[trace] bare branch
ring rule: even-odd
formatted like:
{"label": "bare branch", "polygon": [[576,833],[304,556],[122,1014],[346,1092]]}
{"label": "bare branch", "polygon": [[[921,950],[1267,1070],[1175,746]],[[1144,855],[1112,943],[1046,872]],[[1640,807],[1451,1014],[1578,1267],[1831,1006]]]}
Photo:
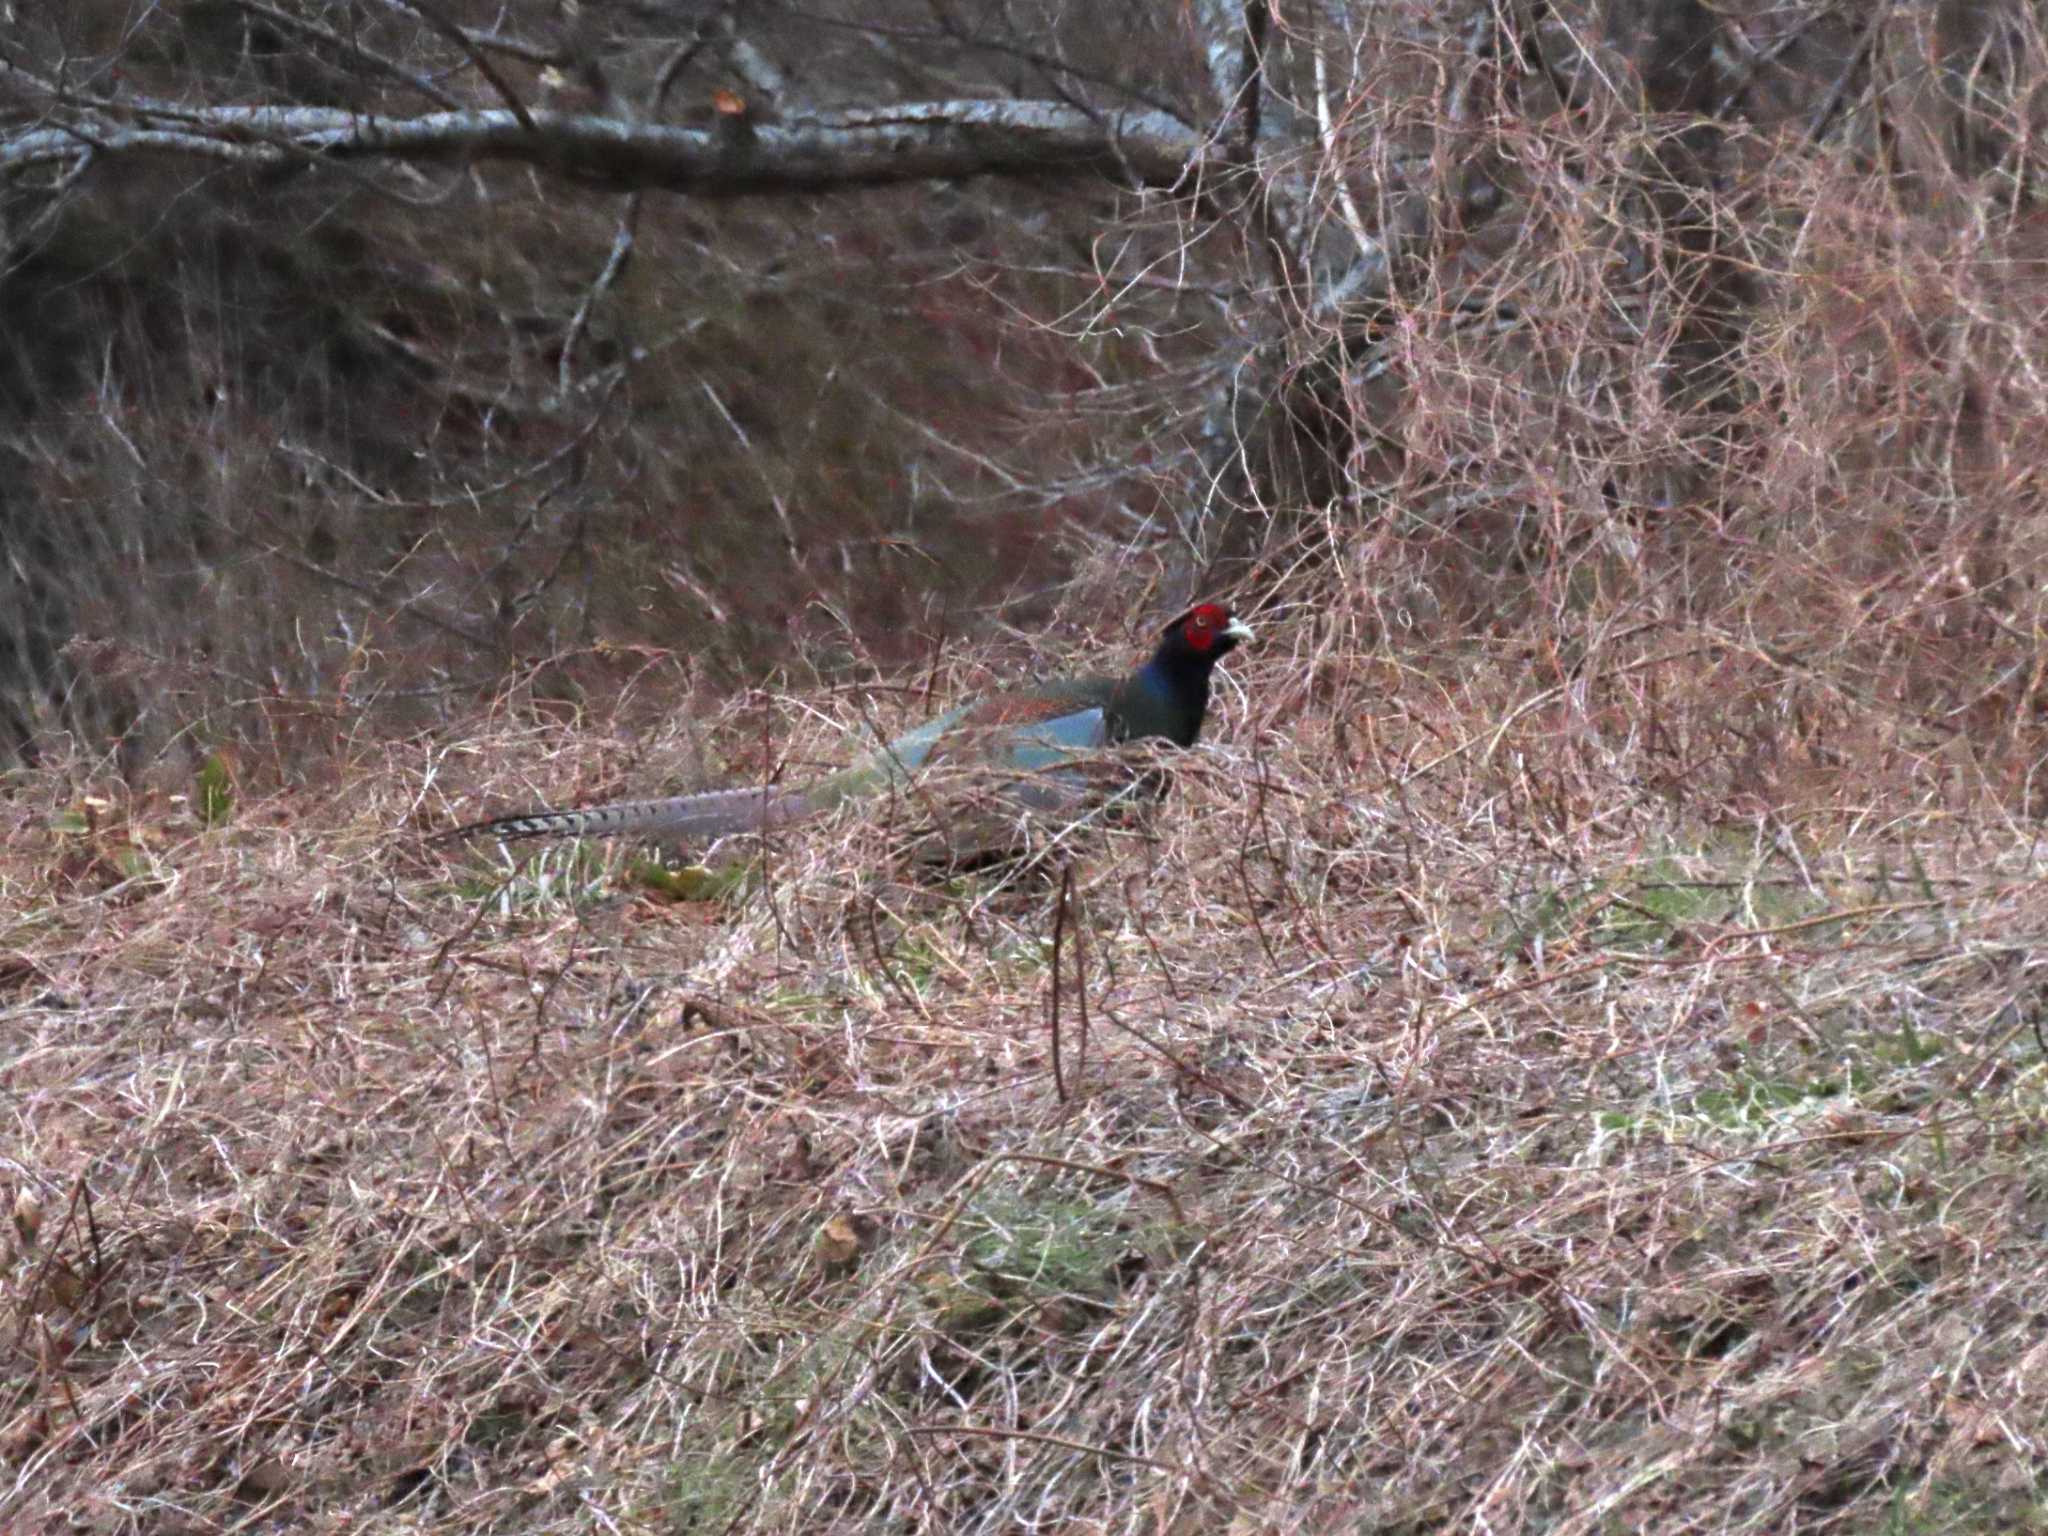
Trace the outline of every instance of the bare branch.
{"label": "bare branch", "polygon": [[1178,121],[1153,111],[1098,116],[1052,102],[959,100],[898,104],[794,124],[763,124],[741,145],[714,129],[632,122],[613,117],[534,112],[523,122],[510,111],[445,112],[399,119],[314,107],[224,107],[188,109],[129,123],[104,110],[75,112],[66,123],[0,135],[0,173],[74,161],[90,148],[105,156],[166,153],[252,165],[284,165],[326,158],[495,159],[539,165],[591,183],[623,189],[655,188],[711,198],[984,175],[1124,172],[1152,185],[1173,185],[1206,148]]}

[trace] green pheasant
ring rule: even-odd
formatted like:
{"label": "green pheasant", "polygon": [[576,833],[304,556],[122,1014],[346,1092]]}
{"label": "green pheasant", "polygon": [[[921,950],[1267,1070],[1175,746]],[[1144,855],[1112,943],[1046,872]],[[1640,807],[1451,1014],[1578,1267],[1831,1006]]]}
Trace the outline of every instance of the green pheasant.
{"label": "green pheasant", "polygon": [[[904,783],[937,761],[974,763],[1019,776],[1020,786],[1075,763],[1094,748],[1157,737],[1182,748],[1194,745],[1206,716],[1212,671],[1222,657],[1253,636],[1251,630],[1221,604],[1206,603],[1189,610],[1166,627],[1151,657],[1127,676],[1066,679],[991,693],[957,707],[892,741],[861,764],[805,785],[736,788],[653,800],[618,802],[580,809],[545,809],[494,818],[456,829],[449,836],[485,835],[504,840],[539,837],[639,835],[679,841],[704,840],[785,826],[829,811],[846,801]],[[1025,788],[1017,796],[1029,805],[1034,796]]]}

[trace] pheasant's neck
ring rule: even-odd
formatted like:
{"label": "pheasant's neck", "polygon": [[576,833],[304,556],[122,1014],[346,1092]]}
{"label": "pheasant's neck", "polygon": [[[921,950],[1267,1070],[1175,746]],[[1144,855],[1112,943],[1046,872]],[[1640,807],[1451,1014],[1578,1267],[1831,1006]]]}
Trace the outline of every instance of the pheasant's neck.
{"label": "pheasant's neck", "polygon": [[1135,722],[1147,732],[1162,735],[1183,747],[1194,745],[1205,715],[1209,694],[1208,669],[1172,665],[1157,656],[1140,668],[1134,679],[1143,698],[1142,708],[1148,717]]}

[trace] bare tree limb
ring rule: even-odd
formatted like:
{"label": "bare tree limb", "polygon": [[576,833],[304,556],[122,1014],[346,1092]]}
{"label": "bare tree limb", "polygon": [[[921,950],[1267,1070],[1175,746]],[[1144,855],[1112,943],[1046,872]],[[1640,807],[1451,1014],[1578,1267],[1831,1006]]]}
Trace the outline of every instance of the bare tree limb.
{"label": "bare tree limb", "polygon": [[1209,148],[1180,122],[1156,112],[1093,115],[1064,104],[1039,101],[954,100],[903,104],[838,114],[811,122],[760,125],[741,152],[715,129],[632,122],[613,117],[534,112],[523,122],[510,111],[450,112],[391,118],[315,107],[211,107],[129,118],[104,108],[68,112],[63,123],[0,134],[0,174],[74,161],[91,149],[108,158],[147,153],[172,154],[256,166],[290,165],[323,159],[504,160],[542,166],[595,184],[723,197],[974,176],[1123,171],[1151,185],[1172,186]]}

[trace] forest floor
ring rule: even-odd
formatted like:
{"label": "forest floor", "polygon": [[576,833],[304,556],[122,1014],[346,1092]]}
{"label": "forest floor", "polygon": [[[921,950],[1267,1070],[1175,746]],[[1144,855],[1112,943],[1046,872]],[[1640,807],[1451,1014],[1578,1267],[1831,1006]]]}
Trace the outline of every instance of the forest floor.
{"label": "forest floor", "polygon": [[1515,655],[1335,654],[1284,620],[1227,666],[1210,740],[1177,760],[1165,803],[1111,823],[1034,829],[1022,856],[964,872],[919,864],[914,796],[725,848],[716,873],[655,876],[605,844],[503,851],[428,840],[465,817],[846,761],[871,709],[892,724],[938,706],[915,693],[748,703],[642,741],[507,711],[450,740],[339,747],[329,780],[271,792],[222,759],[183,799],[126,794],[73,763],[13,775],[0,802],[0,1184],[12,1201],[0,1314],[0,1525],[9,1531],[692,1532],[2048,1532],[2048,1056],[2041,985],[2048,897],[2037,827],[2001,813],[1960,738],[1787,736],[1731,755],[1674,723],[1672,670],[1700,694],[1770,663],[1707,635],[1659,636],[1560,678]]}

